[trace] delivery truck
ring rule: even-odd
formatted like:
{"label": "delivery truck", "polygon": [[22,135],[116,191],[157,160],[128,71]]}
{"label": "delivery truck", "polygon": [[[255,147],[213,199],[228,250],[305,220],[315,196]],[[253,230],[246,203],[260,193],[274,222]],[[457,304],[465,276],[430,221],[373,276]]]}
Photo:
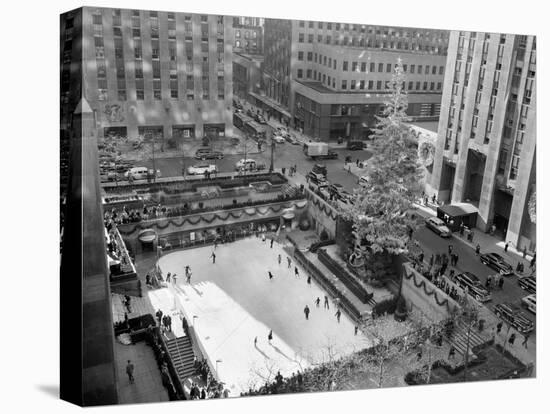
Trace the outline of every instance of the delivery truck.
{"label": "delivery truck", "polygon": [[336,152],[329,150],[328,143],[320,142],[309,142],[304,144],[303,149],[304,154],[314,160],[323,159],[336,159],[338,156]]}

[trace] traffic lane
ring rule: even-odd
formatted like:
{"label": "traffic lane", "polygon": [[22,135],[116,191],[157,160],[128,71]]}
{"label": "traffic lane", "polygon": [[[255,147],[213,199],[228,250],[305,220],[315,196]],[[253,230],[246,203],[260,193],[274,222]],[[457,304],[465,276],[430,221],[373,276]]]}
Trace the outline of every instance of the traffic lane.
{"label": "traffic lane", "polygon": [[[475,253],[475,250],[464,243],[453,238],[449,239],[444,239],[426,227],[422,225],[413,235],[419,242],[424,251],[425,257],[425,261],[429,262],[431,254],[437,254],[448,253],[448,247],[450,243],[453,247],[453,252],[459,255],[459,260],[455,268],[457,273],[467,271],[472,273],[478,277],[484,285],[489,276],[498,273],[495,270],[483,264]],[[508,276],[504,278],[503,289],[496,288],[491,290],[492,296],[492,300],[487,305],[491,310],[494,305],[498,303],[510,302],[521,306],[521,299],[529,293],[519,287],[517,276]],[[535,322],[535,315],[525,310],[526,317]]]}

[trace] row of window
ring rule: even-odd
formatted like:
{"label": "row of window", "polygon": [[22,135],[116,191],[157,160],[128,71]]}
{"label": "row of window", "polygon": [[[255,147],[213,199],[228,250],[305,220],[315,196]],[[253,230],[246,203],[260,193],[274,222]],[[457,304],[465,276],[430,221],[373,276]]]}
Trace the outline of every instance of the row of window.
{"label": "row of window", "polygon": [[[384,90],[389,88],[389,81],[376,81],[376,88],[373,80],[348,80],[345,79],[341,81],[341,90],[347,90],[349,85],[349,90]],[[306,79],[315,80],[327,85],[329,87],[335,88],[336,79],[317,70],[307,69],[304,76],[304,69],[297,69],[297,79]],[[416,82],[410,81],[403,87],[410,91],[441,91],[442,87],[442,82]]]}
{"label": "row of window", "polygon": [[[337,68],[337,60],[317,53],[310,52],[298,51],[298,61],[304,61],[304,56],[308,62],[312,62],[322,64],[325,66],[331,67],[336,70]],[[444,66],[417,65],[413,64],[410,65],[404,64],[403,67],[404,72],[412,74],[422,74],[424,69],[424,74],[440,75],[444,75]],[[342,61],[342,70],[346,71],[358,72],[367,73],[367,62],[351,62],[351,68],[348,61]],[[387,63],[388,64],[369,62],[369,73],[384,72],[384,67],[386,73],[391,73],[395,64]]]}
{"label": "row of window", "polygon": [[410,31],[402,29],[395,29],[388,27],[369,26],[353,24],[346,24],[326,22],[316,22],[310,21],[306,23],[305,21],[299,21],[298,25],[301,29],[306,27],[310,29],[316,28],[321,30],[325,29],[330,30],[356,31],[362,33],[367,33],[373,35],[396,37],[415,37],[419,38],[421,37],[433,40],[434,41],[446,40],[448,36],[447,32],[441,31],[428,31],[422,32],[418,30],[414,30]]}
{"label": "row of window", "polygon": [[[447,46],[443,45],[424,44],[414,41],[407,42],[379,40],[368,38],[359,37],[337,36],[333,37],[329,35],[325,36],[318,34],[315,41],[314,34],[308,34],[307,43],[311,44],[315,43],[331,45],[336,45],[357,47],[376,48],[399,50],[406,50],[432,53],[445,54],[447,50]],[[298,33],[298,43],[306,43],[304,33]]]}
{"label": "row of window", "polygon": [[[226,98],[223,90],[219,89],[215,98],[210,95],[209,89],[203,89],[202,94],[200,95],[203,100],[209,100],[213,99],[222,100]],[[107,88],[102,88],[98,86],[98,100],[102,101],[108,99],[108,92]],[[169,91],[169,96],[164,97],[167,99],[179,99],[180,97],[177,89],[170,88]],[[161,89],[160,88],[153,89],[153,100],[162,100],[163,98]],[[128,100],[126,90],[118,90],[117,97],[119,101],[124,101]],[[144,89],[136,89],[136,100],[140,101],[145,99],[145,94]],[[185,96],[187,100],[195,100],[195,92],[192,90],[186,90]]]}

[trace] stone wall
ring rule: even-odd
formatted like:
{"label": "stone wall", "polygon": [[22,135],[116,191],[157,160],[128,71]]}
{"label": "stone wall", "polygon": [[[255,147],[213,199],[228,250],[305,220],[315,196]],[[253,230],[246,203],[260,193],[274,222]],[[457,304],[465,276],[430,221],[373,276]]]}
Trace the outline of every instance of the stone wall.
{"label": "stone wall", "polygon": [[403,276],[402,280],[401,293],[408,305],[418,309],[425,315],[429,315],[433,322],[437,322],[446,319],[453,308],[459,307],[458,303],[449,297],[445,292],[438,288],[432,283],[415,270],[406,262],[403,266]]}
{"label": "stone wall", "polygon": [[336,235],[336,220],[339,214],[336,209],[323,200],[308,189],[305,189],[305,195],[308,200],[307,213],[309,219],[312,220],[312,228],[319,236],[324,229],[332,240]]}

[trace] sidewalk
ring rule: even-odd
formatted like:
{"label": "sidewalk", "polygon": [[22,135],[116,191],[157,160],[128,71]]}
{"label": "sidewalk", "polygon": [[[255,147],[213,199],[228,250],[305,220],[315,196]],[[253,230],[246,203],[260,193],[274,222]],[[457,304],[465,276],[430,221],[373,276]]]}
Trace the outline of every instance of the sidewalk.
{"label": "sidewalk", "polygon": [[[476,229],[474,229],[474,237],[472,242],[468,241],[466,235],[460,237],[460,233],[453,233],[453,238],[460,241],[475,250],[478,243],[480,247],[481,253],[490,252],[495,252],[507,259],[514,269],[515,269],[518,262],[522,262],[525,270],[523,275],[527,275],[531,273],[529,267],[532,256],[528,254],[523,259],[523,253],[511,245],[509,245],[507,252],[504,251],[505,241],[489,234]],[[429,202],[427,206],[420,203],[414,203],[413,205],[422,216],[426,218],[430,216],[436,216],[437,204]]]}

